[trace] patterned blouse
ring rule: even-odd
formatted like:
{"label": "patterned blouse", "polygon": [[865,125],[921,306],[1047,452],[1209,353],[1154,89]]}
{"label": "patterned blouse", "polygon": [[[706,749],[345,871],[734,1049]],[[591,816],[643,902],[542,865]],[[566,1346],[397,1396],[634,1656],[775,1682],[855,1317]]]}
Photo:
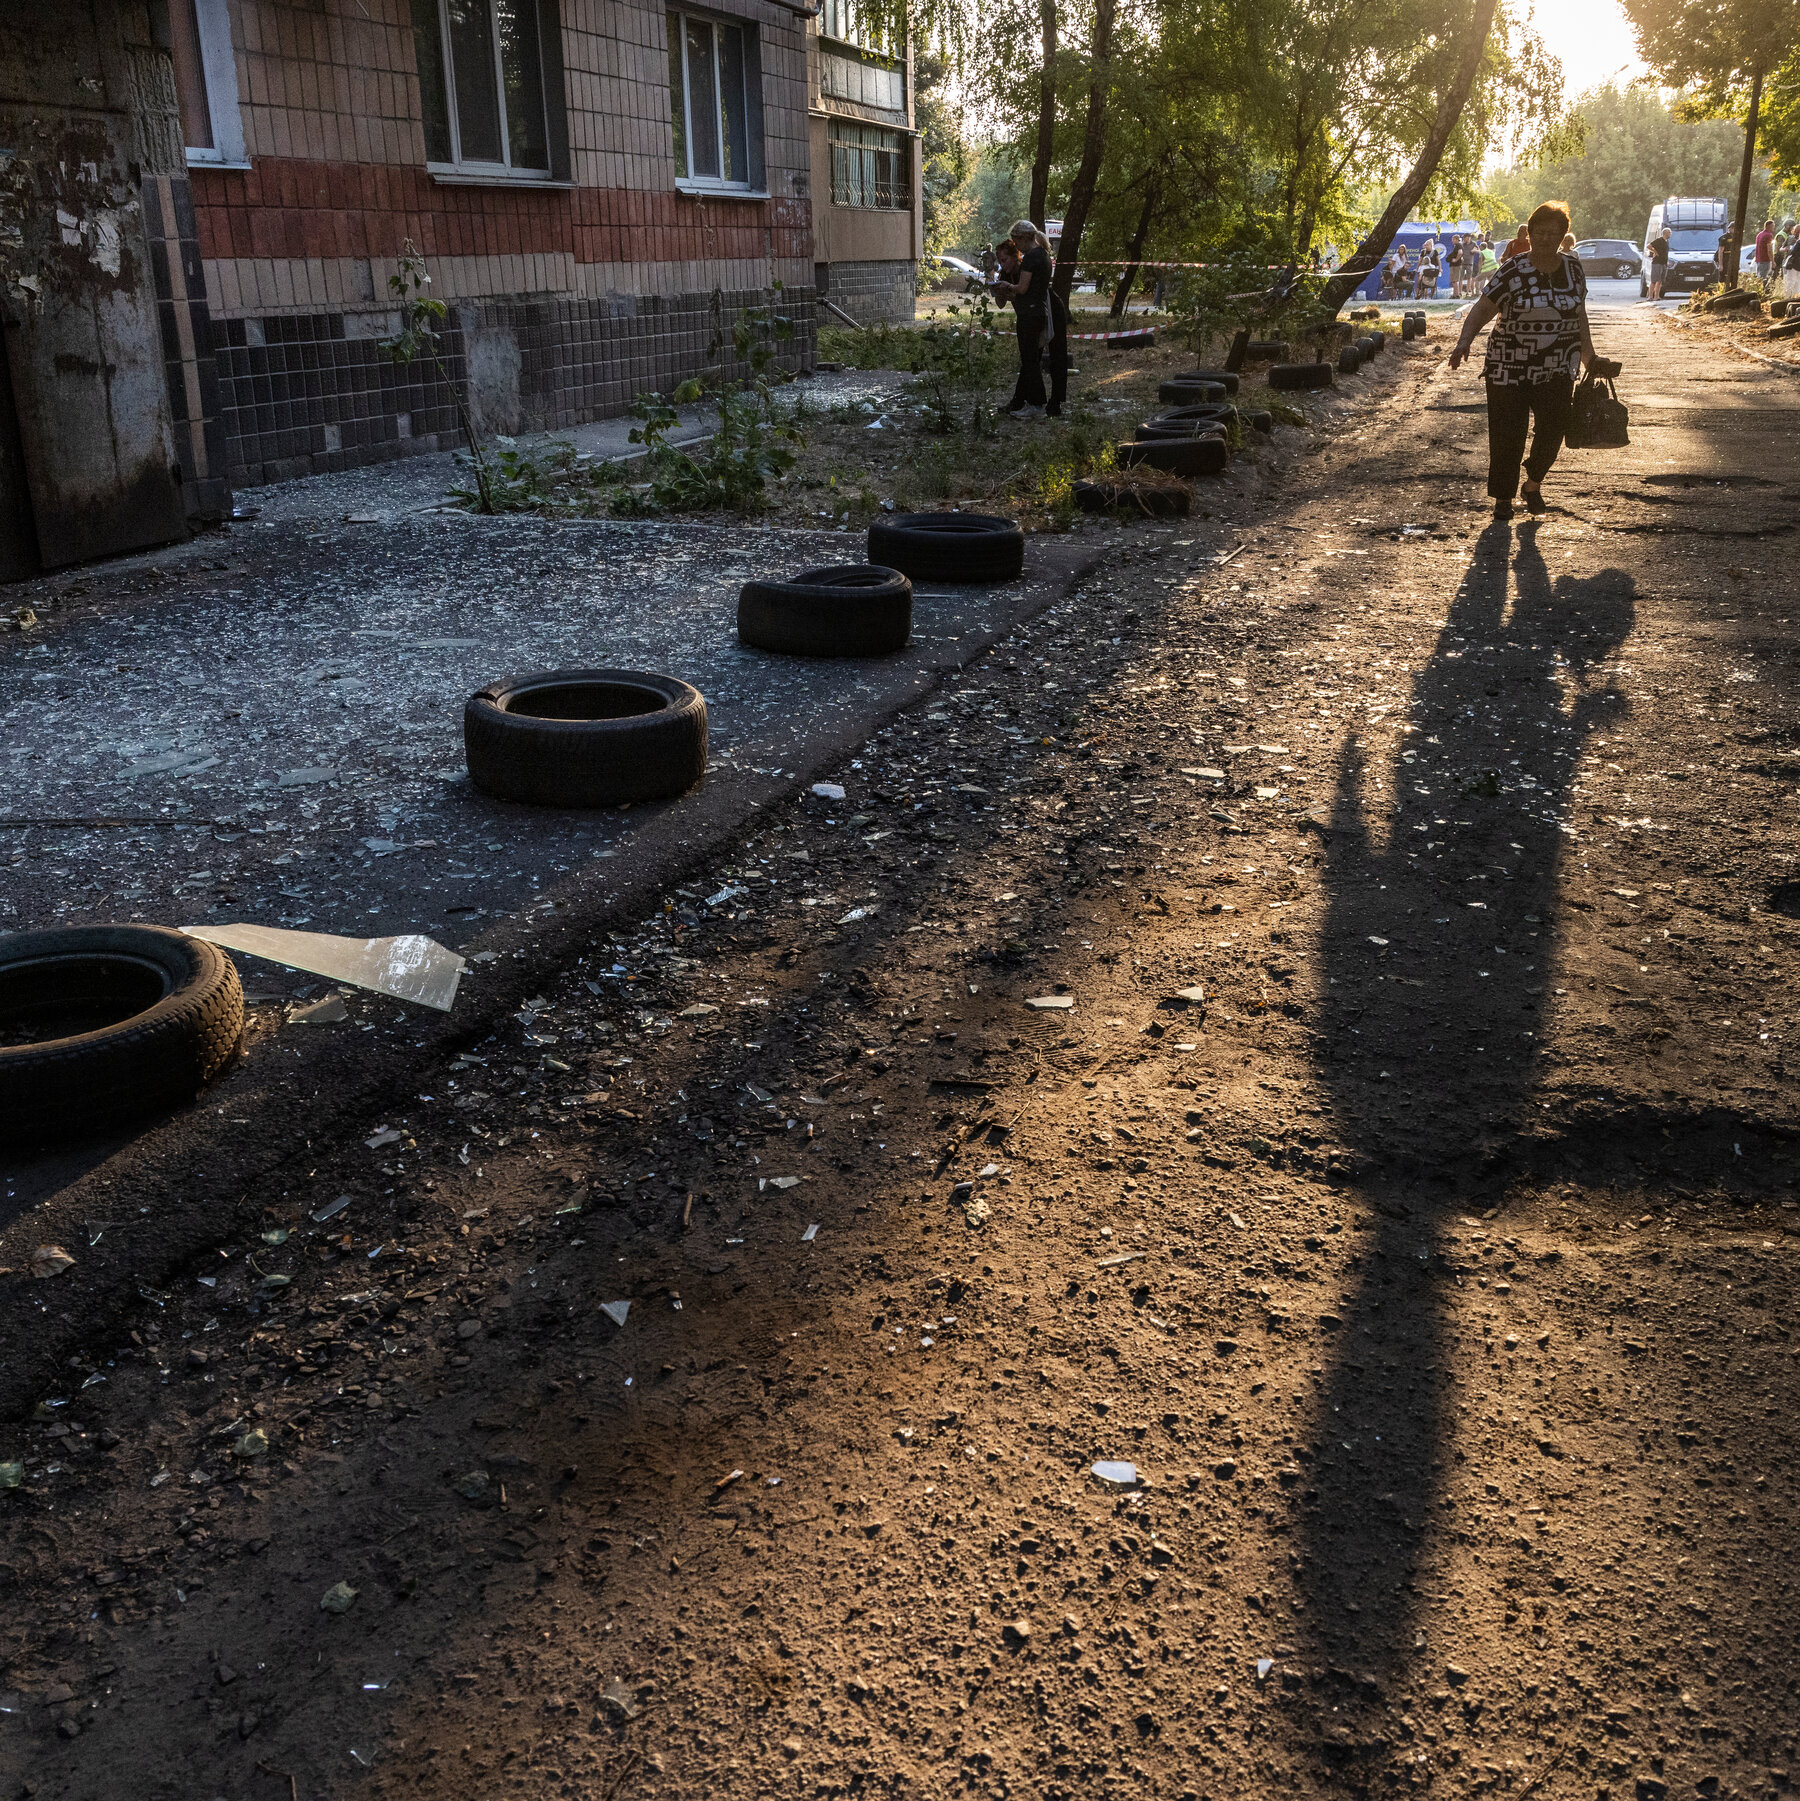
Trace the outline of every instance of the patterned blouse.
{"label": "patterned blouse", "polygon": [[1500,312],[1490,334],[1484,368],[1485,381],[1500,386],[1533,384],[1575,374],[1581,351],[1580,313],[1586,298],[1586,279],[1577,256],[1564,253],[1552,274],[1544,275],[1534,267],[1528,254],[1503,262],[1485,286],[1484,295]]}

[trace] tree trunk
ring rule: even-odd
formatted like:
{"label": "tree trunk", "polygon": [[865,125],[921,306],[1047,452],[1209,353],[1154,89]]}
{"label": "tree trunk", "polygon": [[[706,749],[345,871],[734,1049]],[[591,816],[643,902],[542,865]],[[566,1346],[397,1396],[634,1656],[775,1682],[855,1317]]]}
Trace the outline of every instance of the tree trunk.
{"label": "tree trunk", "polygon": [[1332,316],[1377,266],[1435,174],[1449,138],[1473,88],[1497,9],[1497,0],[1474,0],[1468,37],[1449,84],[1441,94],[1430,131],[1414,165],[1396,191],[1379,221],[1320,294],[1324,312]]}
{"label": "tree trunk", "polygon": [[1760,66],[1753,74],[1734,220],[1730,225],[1725,268],[1722,272],[1724,287],[1731,289],[1738,287],[1742,246],[1746,224],[1745,214],[1747,209],[1759,123],[1760,104],[1764,75]]}
{"label": "tree trunk", "polygon": [[[1117,0],[1096,0],[1090,63],[1087,110],[1081,159],[1070,189],[1052,284],[1066,303],[1071,289],[1082,232],[1092,203],[1105,144],[1106,113],[1110,87],[1111,40]],[[1483,0],[1491,9],[1497,0]]]}
{"label": "tree trunk", "polygon": [[1039,86],[1039,111],[1036,151],[1032,169],[1028,215],[1041,229],[1044,225],[1053,149],[1055,117],[1055,60],[1057,49],[1057,23],[1056,0],[1040,0],[1042,36],[1042,63]]}
{"label": "tree trunk", "polygon": [[1137,275],[1154,212],[1160,193],[1160,180],[1152,177],[1147,187],[1141,212],[1130,244],[1128,264],[1117,284],[1109,315],[1115,319],[1123,316],[1128,295]]}

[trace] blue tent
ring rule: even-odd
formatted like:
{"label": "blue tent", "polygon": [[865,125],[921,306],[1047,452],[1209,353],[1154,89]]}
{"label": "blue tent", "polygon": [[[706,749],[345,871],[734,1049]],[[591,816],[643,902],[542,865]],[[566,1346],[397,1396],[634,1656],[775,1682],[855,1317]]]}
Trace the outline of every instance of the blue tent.
{"label": "blue tent", "polygon": [[[1441,251],[1447,250],[1451,236],[1479,234],[1481,228],[1477,221],[1466,219],[1435,222],[1410,221],[1397,230],[1387,255],[1397,248],[1407,252],[1409,264],[1416,269],[1420,248],[1430,238],[1437,237]],[[1381,295],[1380,270],[1374,270],[1357,291],[1358,298],[1368,301],[1380,300]],[[1437,293],[1447,295],[1449,287],[1448,269],[1441,259]]]}

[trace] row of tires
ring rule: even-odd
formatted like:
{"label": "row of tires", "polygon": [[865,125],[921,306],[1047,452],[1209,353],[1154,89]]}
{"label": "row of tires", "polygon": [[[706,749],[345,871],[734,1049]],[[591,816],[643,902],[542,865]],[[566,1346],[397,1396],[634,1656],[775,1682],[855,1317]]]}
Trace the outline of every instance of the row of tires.
{"label": "row of tires", "polygon": [[[231,957],[214,945],[165,928],[132,924],[9,934],[0,939],[0,1142],[37,1142],[108,1130],[186,1103],[221,1074],[241,1048],[245,1018],[241,984]],[[464,736],[470,779],[491,796],[532,805],[586,808],[669,798],[691,790],[704,776],[708,754],[707,701],[691,684],[650,672],[603,668],[542,672],[491,683],[465,703]],[[993,516],[944,512],[884,519],[869,529],[869,563],[804,570],[790,580],[746,582],[739,594],[738,633],[745,644],[784,654],[835,657],[882,655],[903,649],[910,639],[914,578],[940,583],[995,582],[1022,574],[1025,539],[1016,522]]]}

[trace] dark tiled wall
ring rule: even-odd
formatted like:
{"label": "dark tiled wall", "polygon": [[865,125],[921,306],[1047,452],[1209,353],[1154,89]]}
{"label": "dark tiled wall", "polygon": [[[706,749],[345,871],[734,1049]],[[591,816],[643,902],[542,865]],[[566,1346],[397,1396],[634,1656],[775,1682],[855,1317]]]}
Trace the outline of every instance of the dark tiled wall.
{"label": "dark tiled wall", "polygon": [[[462,440],[451,382],[467,381],[469,334],[510,336],[518,351],[517,395],[509,417],[483,421],[490,430],[558,429],[625,412],[641,393],[673,390],[681,381],[719,366],[732,373],[730,330],[741,308],[767,303],[769,294],[748,293],[603,299],[499,299],[455,306],[441,338],[445,380],[426,362],[396,366],[374,340],[389,327],[384,315],[319,314],[214,323],[213,338],[230,475],[238,486],[289,479],[459,446]],[[811,367],[815,329],[811,296],[778,297],[795,326],[793,338],[777,346],[777,362],[790,369]]]}
{"label": "dark tiled wall", "polygon": [[[906,322],[914,318],[916,291],[915,263],[908,261],[834,261],[829,266],[827,297],[864,325],[879,321]],[[827,315],[825,323],[838,323]]]}

